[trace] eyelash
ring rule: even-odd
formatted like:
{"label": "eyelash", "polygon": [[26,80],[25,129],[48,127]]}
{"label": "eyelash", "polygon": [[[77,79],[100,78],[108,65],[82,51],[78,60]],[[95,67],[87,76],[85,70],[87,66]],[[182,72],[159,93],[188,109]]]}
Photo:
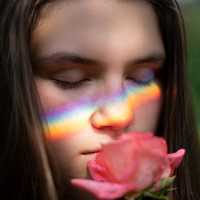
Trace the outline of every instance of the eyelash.
{"label": "eyelash", "polygon": [[129,80],[134,82],[135,83],[139,85],[145,85],[143,86],[148,85],[154,80],[155,80],[155,72],[153,71],[152,70],[150,75],[147,75],[150,77],[142,79],[138,79],[133,77],[127,77],[128,80],[129,78]]}
{"label": "eyelash", "polygon": [[75,82],[61,81],[63,80],[52,79],[53,82],[61,88],[66,90],[69,89],[69,90],[72,89],[77,89],[82,87],[85,83],[90,81],[90,79],[83,79]]}
{"label": "eyelash", "polygon": [[[67,90],[69,90],[78,89],[82,87],[87,83],[92,80],[88,78],[86,78],[81,80],[73,82],[64,81],[56,79],[52,79],[52,81],[62,89]],[[157,76],[157,71],[155,70],[151,70],[148,72],[152,74],[146,76],[150,76],[150,79],[149,77],[145,79],[139,79],[132,77],[126,77],[127,80],[129,80],[135,84],[137,84],[141,86],[146,86],[150,84]]]}
{"label": "eyelash", "polygon": [[136,84],[143,86],[149,85],[154,79],[155,78],[153,78],[149,80],[144,80],[146,81],[142,80],[139,80],[138,78],[138,80],[134,78],[130,78],[128,77],[129,80]]}

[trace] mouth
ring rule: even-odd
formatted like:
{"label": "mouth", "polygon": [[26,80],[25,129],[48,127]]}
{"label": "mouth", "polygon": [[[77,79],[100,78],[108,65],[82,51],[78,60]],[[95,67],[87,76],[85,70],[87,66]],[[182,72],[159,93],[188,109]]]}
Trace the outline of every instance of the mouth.
{"label": "mouth", "polygon": [[86,150],[80,153],[83,155],[94,154],[101,152],[100,151],[102,150],[100,149],[93,149],[91,150]]}

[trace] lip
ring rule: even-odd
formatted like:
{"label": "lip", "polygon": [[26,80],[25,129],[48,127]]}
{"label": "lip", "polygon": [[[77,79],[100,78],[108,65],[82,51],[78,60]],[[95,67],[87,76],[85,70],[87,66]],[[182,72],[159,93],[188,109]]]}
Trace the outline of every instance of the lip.
{"label": "lip", "polygon": [[100,151],[102,150],[99,148],[97,149],[86,150],[80,153],[83,155],[94,154],[101,152]]}

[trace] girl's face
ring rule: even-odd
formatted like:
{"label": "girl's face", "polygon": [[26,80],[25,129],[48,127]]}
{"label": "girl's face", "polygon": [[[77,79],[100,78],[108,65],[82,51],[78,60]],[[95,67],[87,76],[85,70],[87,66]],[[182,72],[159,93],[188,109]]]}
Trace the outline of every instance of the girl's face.
{"label": "girl's face", "polygon": [[50,150],[54,156],[61,172],[66,179],[77,177],[88,177],[86,165],[88,161],[93,158],[102,145],[115,140],[119,135],[134,131],[155,131],[161,105],[162,93],[157,75],[164,62],[165,54],[156,16],[150,4],[142,0],[86,0],[82,1],[75,0],[71,1],[58,1],[47,6],[43,10],[38,24],[33,34],[32,43],[34,58],[35,79],[43,107],[43,115],[45,131]]}

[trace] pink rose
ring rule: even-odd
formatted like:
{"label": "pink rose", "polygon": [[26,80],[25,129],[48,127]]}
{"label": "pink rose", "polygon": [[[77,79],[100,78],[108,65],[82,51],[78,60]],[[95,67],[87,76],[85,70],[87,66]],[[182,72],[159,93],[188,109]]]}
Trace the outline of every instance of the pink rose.
{"label": "pink rose", "polygon": [[121,136],[119,139],[112,143],[103,146],[102,151],[97,154],[94,160],[88,161],[88,170],[93,180],[85,179],[72,179],[71,182],[73,185],[83,189],[93,194],[98,199],[104,200],[117,199],[124,196],[129,192],[134,192],[136,193],[154,185],[158,188],[159,183],[161,179],[167,178],[172,176],[175,170],[180,164],[185,153],[185,149],[179,149],[176,153],[168,154],[167,149],[167,145],[165,140],[150,133],[129,133]]}

